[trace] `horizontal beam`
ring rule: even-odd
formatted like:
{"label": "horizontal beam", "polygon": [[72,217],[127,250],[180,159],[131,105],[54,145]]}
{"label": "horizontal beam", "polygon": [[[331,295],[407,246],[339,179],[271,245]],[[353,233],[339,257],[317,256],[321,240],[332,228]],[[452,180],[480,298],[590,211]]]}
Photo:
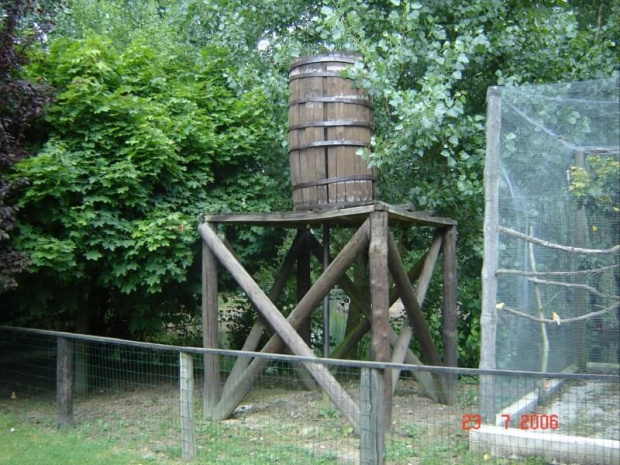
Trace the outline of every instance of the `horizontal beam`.
{"label": "horizontal beam", "polygon": [[365,205],[349,207],[332,207],[328,205],[324,208],[307,211],[249,213],[207,214],[203,217],[206,222],[221,223],[239,223],[244,225],[265,226],[288,228],[297,228],[309,225],[319,225],[327,221],[334,225],[347,225],[352,226],[362,224],[373,211],[387,211],[390,226],[395,225],[412,225],[436,227],[451,226],[458,224],[454,219],[436,217],[432,212],[416,211],[403,206],[397,206],[375,201]]}
{"label": "horizontal beam", "polygon": [[498,226],[498,231],[507,235],[529,242],[529,243],[570,253],[592,255],[612,255],[618,253],[620,250],[620,244],[607,249],[590,249],[563,245],[544,240],[531,235],[525,234],[507,227]]}
{"label": "horizontal beam", "polygon": [[[457,367],[439,367],[423,365],[385,363],[366,361],[318,358],[314,356],[310,357],[302,357],[290,355],[261,352],[244,352],[236,350],[222,349],[215,349],[144,342],[108,337],[80,334],[58,331],[26,328],[0,325],[0,331],[25,334],[34,334],[52,337],[63,337],[74,340],[93,342],[169,352],[184,352],[198,354],[214,354],[232,357],[245,356],[265,359],[269,361],[281,361],[290,363],[303,362],[319,363],[328,366],[336,366],[357,368],[398,369],[406,371],[422,371],[434,373],[454,373],[471,376],[485,375],[537,379],[562,379],[584,381],[588,380],[612,383],[620,383],[620,376],[603,374],[587,373],[571,373],[559,372],[545,373],[530,371],[502,370],[491,370]],[[602,364],[588,364],[595,366]]]}

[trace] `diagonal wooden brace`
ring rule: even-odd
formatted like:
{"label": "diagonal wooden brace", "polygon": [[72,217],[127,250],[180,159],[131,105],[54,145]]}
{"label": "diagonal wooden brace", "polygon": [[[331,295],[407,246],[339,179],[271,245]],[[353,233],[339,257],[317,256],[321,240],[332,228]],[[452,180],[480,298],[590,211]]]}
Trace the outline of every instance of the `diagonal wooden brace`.
{"label": "diagonal wooden brace", "polygon": [[[281,350],[283,341],[295,355],[307,357],[316,357],[312,351],[297,333],[295,329],[312,311],[350,265],[355,257],[368,241],[368,222],[365,222],[342,252],[310,290],[289,316],[287,321],[234,256],[210,228],[204,225],[199,226],[199,233],[215,255],[229,271],[264,318],[277,334],[269,342],[263,349],[264,352],[273,352]],[[315,380],[324,390],[333,402],[342,412],[355,429],[359,429],[359,409],[348,394],[323,365],[307,362],[303,364]],[[257,373],[256,368],[251,370],[252,365],[259,366],[258,370],[262,369],[255,359],[246,371],[237,384],[224,394],[213,416],[214,420],[226,418],[247,392]]]}
{"label": "diagonal wooden brace", "polygon": [[[408,279],[407,274],[393,239],[389,237],[389,267],[395,283],[398,289],[410,323],[414,331],[422,353],[427,364],[437,366],[443,366],[442,362],[423,314],[413,288]],[[441,402],[447,404],[451,402],[449,379],[445,376],[437,375],[436,378],[440,387],[440,398]]]}
{"label": "diagonal wooden brace", "polygon": [[[302,247],[306,247],[308,242],[306,235],[298,235],[293,243],[286,256],[282,265],[277,273],[277,277],[268,295],[269,299],[275,304],[292,272],[293,267],[299,251]],[[251,352],[257,350],[265,325],[259,317],[254,324],[241,350]],[[224,386],[223,392],[226,392],[246,369],[251,361],[250,357],[240,357],[237,358]]]}
{"label": "diagonal wooden brace", "polygon": [[[425,255],[418,283],[416,287],[415,295],[420,308],[423,305],[442,244],[442,234],[436,233],[429,249]],[[398,341],[394,348],[394,352],[392,356],[392,362],[400,364],[405,360],[405,352],[409,345],[413,335],[413,330],[407,317],[399,336]],[[391,259],[394,260],[394,256],[398,251],[395,241],[390,236],[390,251],[392,254]],[[393,374],[394,376],[393,381],[394,387],[400,375],[400,370],[394,370]]]}
{"label": "diagonal wooden brace", "polygon": [[[339,358],[345,355],[350,348],[364,335],[370,331],[371,327],[371,309],[367,300],[363,299],[356,285],[352,282],[348,276],[344,275],[338,280],[338,284],[351,300],[356,304],[366,319],[359,323],[345,339],[341,345],[331,354],[332,358]],[[435,383],[430,373],[423,371],[416,371],[412,374],[418,381],[426,394],[434,401],[439,400]],[[422,365],[420,359],[409,349],[408,344],[411,338],[410,336],[407,341],[403,356],[398,363],[406,363],[414,365]],[[320,260],[322,256],[323,247],[312,235],[311,240],[312,253]],[[423,269],[424,262],[417,264],[408,274],[409,280],[415,280],[419,276]],[[396,352],[399,342],[399,336],[394,330],[390,328],[390,344]],[[390,295],[390,305],[394,303],[398,297],[398,293],[396,291],[394,295]],[[426,262],[427,253],[424,258]]]}

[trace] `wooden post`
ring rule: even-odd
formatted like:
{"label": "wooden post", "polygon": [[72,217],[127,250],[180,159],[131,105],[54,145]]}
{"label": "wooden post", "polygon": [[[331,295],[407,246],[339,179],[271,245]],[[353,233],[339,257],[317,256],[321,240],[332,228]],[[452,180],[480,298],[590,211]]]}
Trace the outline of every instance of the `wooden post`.
{"label": "wooden post", "polygon": [[[88,381],[89,377],[89,342],[77,340],[73,342],[75,354],[74,361],[74,391],[76,395],[87,394],[89,389]],[[90,310],[83,310],[77,312],[75,316],[75,332],[79,334],[90,334]]]}
{"label": "wooden post", "polygon": [[371,342],[372,360],[382,362],[390,361],[389,344],[389,293],[388,270],[388,234],[387,223],[388,219],[387,212],[379,211],[371,213],[371,233],[369,249],[369,270],[371,289],[371,320],[372,324],[371,333]]}
{"label": "wooden post", "polygon": [[[297,254],[297,302],[300,302],[311,287],[311,259],[307,244],[309,242],[306,237],[312,235],[309,231],[305,229],[298,230],[296,241],[297,239],[300,244],[307,246],[301,246]],[[298,363],[293,364],[295,372],[305,390],[314,390],[317,386],[310,374]],[[311,340],[311,318],[307,317],[299,326],[298,333],[307,345],[310,346]],[[275,303],[275,299],[270,299]]]}
{"label": "wooden post", "polygon": [[[327,293],[323,299],[323,357],[329,357],[330,347],[330,304],[329,293]],[[329,253],[330,241],[330,227],[328,223],[323,223],[323,268],[324,272],[328,268],[330,257]]]}
{"label": "wooden post", "polygon": [[[490,87],[487,92],[486,148],[486,161],[484,173],[485,197],[484,242],[484,256],[482,274],[481,348],[480,369],[496,369],[497,304],[496,297],[497,288],[498,248],[499,241],[498,236],[499,165],[501,120],[501,87]],[[480,379],[480,412],[486,422],[494,423],[495,419],[494,393],[494,376],[483,375]]]}
{"label": "wooden post", "polygon": [[[279,311],[216,235],[208,225],[204,224],[199,227],[199,232],[213,253],[228,270],[268,323],[291,351],[296,355],[307,357],[315,357],[314,353],[304,342],[294,329],[298,326],[292,325]],[[325,366],[305,361],[304,366],[323,389],[355,429],[359,429],[359,409],[348,394],[340,385]],[[339,275],[329,276],[331,267],[323,275],[324,279],[337,280]],[[304,303],[315,287],[315,285],[297,307],[298,308]],[[321,290],[319,301],[330,288]],[[354,258],[353,256],[348,262],[347,267]]]}
{"label": "wooden post", "polygon": [[[587,372],[587,365],[589,356],[588,352],[587,333],[587,320],[575,322],[574,336],[576,361],[579,371],[583,372]],[[587,276],[576,274],[573,279],[574,284],[579,285],[574,289],[575,301],[575,317],[588,314],[588,303],[587,292],[579,286],[587,284]],[[587,221],[585,205],[581,205],[576,209],[574,222],[575,240],[574,246],[580,248],[586,248]],[[585,159],[583,151],[575,151],[575,166],[581,168],[585,168]],[[572,259],[574,272],[578,270],[581,261],[581,257],[575,255]]]}
{"label": "wooden post", "polygon": [[180,352],[180,401],[182,453],[182,460],[188,462],[194,460],[197,454],[196,431],[194,417],[194,383],[193,360],[191,354]]}
{"label": "wooden post", "polygon": [[[203,241],[202,254],[202,315],[203,337],[203,347],[219,349],[218,296],[217,262],[212,252]],[[203,402],[203,419],[211,419],[215,408],[220,399],[220,366],[219,356],[204,354],[204,363]],[[216,226],[212,224],[205,224],[214,234]]]}
{"label": "wooden post", "polygon": [[[310,252],[307,247],[300,247],[297,257],[297,287],[296,291],[297,297],[297,302],[300,302],[311,287],[311,261]],[[311,319],[307,318],[300,326],[298,332],[309,346],[311,335]],[[301,238],[310,233],[304,229],[298,230],[297,240],[304,243],[308,242]]]}
{"label": "wooden post", "polygon": [[385,378],[383,370],[362,368],[361,374],[360,393],[360,463],[363,465],[381,465],[385,463],[386,454],[385,447],[385,439],[386,435],[384,418],[387,413],[384,409],[385,404],[384,399],[384,395],[387,391],[384,384]]}
{"label": "wooden post", "polygon": [[60,336],[57,341],[57,356],[56,379],[57,388],[56,397],[57,424],[59,428],[69,428],[74,425],[73,408],[73,390],[74,386],[73,353],[73,342],[69,339]]}
{"label": "wooden post", "polygon": [[[371,353],[373,361],[382,362],[390,362],[390,337],[389,310],[388,250],[388,211],[375,211],[370,214],[371,226],[371,231],[369,249],[369,266],[371,301]],[[384,377],[383,386],[386,390],[384,394],[383,419],[385,423],[384,429],[389,432],[391,427],[392,380],[390,370],[382,370],[382,376]]]}
{"label": "wooden post", "polygon": [[[456,250],[457,232],[455,226],[450,226],[444,230],[444,235],[442,251],[443,253],[443,295],[442,318],[443,356],[444,365],[448,367],[457,367],[458,348],[457,325],[457,261]],[[449,405],[455,405],[458,399],[458,379],[456,374],[446,375],[447,381],[446,403]]]}

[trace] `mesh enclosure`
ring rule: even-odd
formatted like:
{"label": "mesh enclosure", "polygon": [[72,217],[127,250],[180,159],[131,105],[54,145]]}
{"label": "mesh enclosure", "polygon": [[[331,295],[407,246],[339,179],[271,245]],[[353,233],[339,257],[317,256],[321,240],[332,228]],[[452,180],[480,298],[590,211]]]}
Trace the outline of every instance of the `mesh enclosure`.
{"label": "mesh enclosure", "polygon": [[497,290],[496,367],[502,369],[549,372],[597,370],[619,362],[619,300],[620,280],[618,243],[620,245],[619,154],[620,127],[618,80],[613,79],[563,84],[501,88],[501,117],[498,162],[498,202],[495,214],[499,232],[497,251]]}

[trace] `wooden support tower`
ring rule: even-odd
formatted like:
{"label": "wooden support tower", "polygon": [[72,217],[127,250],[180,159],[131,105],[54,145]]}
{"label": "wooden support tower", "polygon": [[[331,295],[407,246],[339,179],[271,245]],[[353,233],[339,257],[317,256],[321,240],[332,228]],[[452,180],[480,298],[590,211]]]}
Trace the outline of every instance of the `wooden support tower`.
{"label": "wooden support tower", "polygon": [[[373,200],[362,205],[297,212],[208,214],[198,229],[204,243],[203,262],[203,341],[206,348],[218,348],[216,329],[218,325],[216,261],[229,271],[261,316],[252,329],[242,350],[276,353],[286,350],[295,355],[316,358],[307,341],[307,330],[311,315],[333,288],[338,285],[359,308],[364,318],[332,353],[332,357],[343,357],[365,333],[371,333],[371,354],[374,361],[417,364],[423,363],[408,349],[413,336],[418,341],[424,363],[437,366],[456,366],[457,345],[456,221]],[[216,233],[218,224],[271,227],[297,229],[297,235],[268,294],[263,291],[239,262],[225,240]],[[219,365],[216,356],[210,356],[205,362],[205,387],[204,416],[214,420],[226,419],[242,400],[269,362],[265,359],[242,357],[238,358],[221,391]],[[439,252],[443,252],[443,354],[439,355],[421,309]],[[412,270],[406,271],[390,230],[392,226],[433,228],[435,233],[426,255]],[[324,365],[304,361],[302,366],[355,428],[360,427],[360,408]],[[309,253],[323,263],[324,248],[310,231],[326,224],[331,228],[345,227],[357,228],[350,240],[336,256],[330,257],[329,264],[314,284],[309,281]],[[413,372],[429,397],[446,404],[456,403],[456,382],[450,375]],[[367,255],[369,260],[370,304],[356,285],[345,274],[357,258]],[[277,300],[289,277],[296,272],[298,277],[298,304],[286,319],[277,307]],[[392,397],[399,374],[386,369],[382,376],[385,428],[389,431]],[[389,308],[398,298],[402,301],[406,314],[406,323],[399,335],[392,329],[389,322]],[[271,338],[263,348],[258,347],[261,335],[265,329],[273,331]],[[389,273],[395,285],[395,291],[390,289]]]}

